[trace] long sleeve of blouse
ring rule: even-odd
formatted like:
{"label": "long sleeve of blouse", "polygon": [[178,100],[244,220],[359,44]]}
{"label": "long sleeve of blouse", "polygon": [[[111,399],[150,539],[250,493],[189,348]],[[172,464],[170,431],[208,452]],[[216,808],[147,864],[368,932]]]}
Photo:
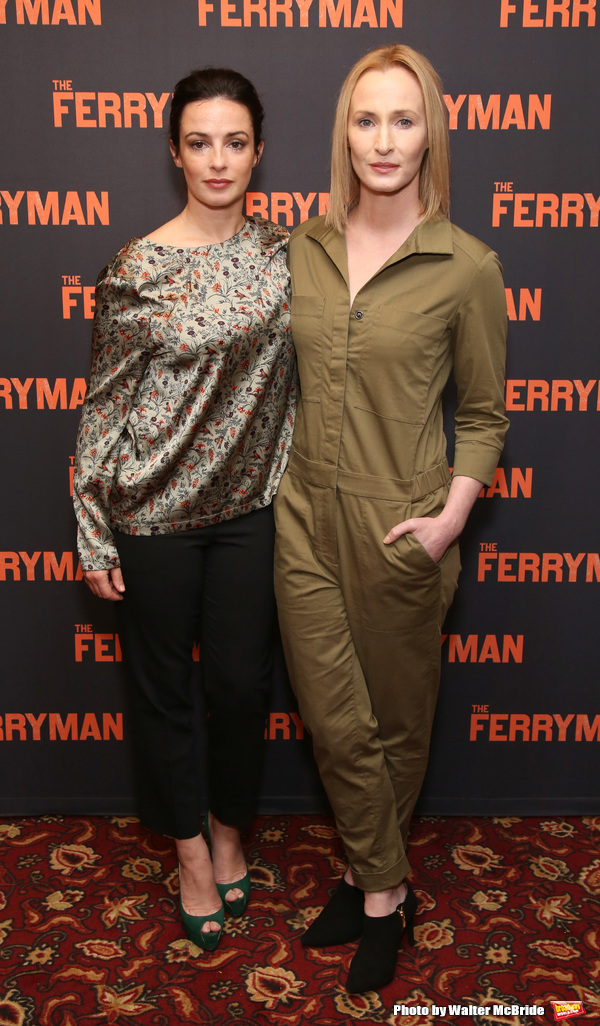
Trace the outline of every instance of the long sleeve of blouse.
{"label": "long sleeve of blouse", "polygon": [[191,529],[234,517],[269,504],[287,462],[295,409],[295,361],[289,325],[289,282],[285,259],[287,231],[268,222],[250,218],[240,233],[223,243],[195,250],[156,245],[145,239],[132,239],[98,276],[89,388],[83,408],[76,449],[74,491],[80,560],[83,570],[107,569],[119,564],[114,532],[151,535]]}

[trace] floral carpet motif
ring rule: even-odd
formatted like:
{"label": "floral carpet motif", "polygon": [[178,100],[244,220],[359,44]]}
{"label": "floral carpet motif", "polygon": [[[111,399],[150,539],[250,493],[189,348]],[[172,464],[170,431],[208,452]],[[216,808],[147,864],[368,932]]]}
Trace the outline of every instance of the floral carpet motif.
{"label": "floral carpet motif", "polygon": [[[184,937],[179,920],[177,864],[172,843],[144,830],[133,817],[46,817],[0,820],[0,1026],[76,1026],[106,1023],[133,1026],[223,1026],[330,1026],[351,1022],[397,1026],[454,1023],[522,1025],[554,1021],[551,1001],[581,1001],[586,1019],[600,1017],[600,817],[553,819],[416,818],[409,847],[413,884],[419,901],[414,948],[403,946],[395,981],[377,993],[349,996],[343,985],[356,945],[304,951],[298,938],[323,905],[345,865],[340,841],[328,817],[258,816],[245,845],[253,886],[248,912],[239,919],[226,918],[225,934],[216,952],[206,954]],[[496,1004],[511,1010],[479,1017],[475,1009]],[[543,1016],[530,1015],[530,1006],[544,1006]],[[462,1006],[450,1015],[451,1004]],[[394,1004],[406,1006],[395,1014]]]}

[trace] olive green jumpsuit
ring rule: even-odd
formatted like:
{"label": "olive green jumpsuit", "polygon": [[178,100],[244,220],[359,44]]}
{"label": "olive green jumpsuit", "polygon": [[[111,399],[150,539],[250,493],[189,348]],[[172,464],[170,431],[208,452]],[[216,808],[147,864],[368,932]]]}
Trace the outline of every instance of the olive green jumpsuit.
{"label": "olive green jumpsuit", "polygon": [[405,849],[409,822],[425,773],[440,672],[440,630],[457,584],[460,562],[455,542],[437,564],[410,532],[388,547],[382,541],[391,527],[413,516],[436,516],[444,507],[450,482],[442,420],[441,395],[452,368],[457,386],[455,472],[491,484],[507,426],[503,396],[506,308],[501,269],[496,256],[486,246],[441,217],[419,225],[402,246],[362,288],[350,306],[345,238],[316,218],[302,224],[291,237],[289,256],[292,281],[292,329],[298,358],[301,396],[289,465],[276,498],[276,588],[282,637],[289,673],[303,719],[313,738],[315,755],[357,885],[371,891],[396,886],[409,872]]}

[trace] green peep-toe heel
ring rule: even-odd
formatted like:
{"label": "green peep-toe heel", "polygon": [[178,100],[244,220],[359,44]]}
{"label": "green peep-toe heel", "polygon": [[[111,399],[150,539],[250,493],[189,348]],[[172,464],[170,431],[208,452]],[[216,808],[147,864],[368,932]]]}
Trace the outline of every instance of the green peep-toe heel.
{"label": "green peep-toe heel", "polygon": [[[222,935],[224,923],[224,908],[223,904],[214,912],[207,915],[192,915],[186,912],[180,897],[180,909],[182,921],[187,938],[199,947],[207,951],[215,951]],[[201,927],[208,922],[217,922],[220,926],[220,930],[203,932]]]}
{"label": "green peep-toe heel", "polygon": [[[216,883],[217,890],[229,914],[233,917],[239,917],[245,912],[248,905],[251,885],[249,870],[246,864],[246,873],[241,879],[228,883]],[[211,839],[209,821],[209,813],[205,813],[205,827],[209,852],[211,849]],[[226,895],[231,889],[238,889],[242,891],[242,896],[232,900],[227,900]]]}

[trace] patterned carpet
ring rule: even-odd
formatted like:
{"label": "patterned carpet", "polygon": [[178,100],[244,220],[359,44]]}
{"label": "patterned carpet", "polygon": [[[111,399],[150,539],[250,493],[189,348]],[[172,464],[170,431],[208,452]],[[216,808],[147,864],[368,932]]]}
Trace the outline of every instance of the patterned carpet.
{"label": "patterned carpet", "polygon": [[349,997],[342,986],[355,946],[304,952],[297,939],[315,915],[344,867],[340,841],[326,817],[286,816],[258,817],[248,838],[247,851],[253,883],[252,901],[244,918],[226,920],[226,935],[215,953],[203,953],[184,938],[179,924],[176,862],[171,844],[145,831],[133,818],[44,817],[0,820],[0,1026],[74,1026],[110,1023],[134,1026],[169,1026],[176,1023],[210,1026],[291,1026],[351,1023],[423,1026],[427,1023],[500,1023],[514,1026],[555,1021],[553,1002],[582,1002],[584,1020],[600,1017],[600,817],[553,819],[503,819],[419,818],[414,823],[409,854],[413,868],[412,879],[420,904],[416,927],[417,947],[403,949],[395,982],[378,993]]}

